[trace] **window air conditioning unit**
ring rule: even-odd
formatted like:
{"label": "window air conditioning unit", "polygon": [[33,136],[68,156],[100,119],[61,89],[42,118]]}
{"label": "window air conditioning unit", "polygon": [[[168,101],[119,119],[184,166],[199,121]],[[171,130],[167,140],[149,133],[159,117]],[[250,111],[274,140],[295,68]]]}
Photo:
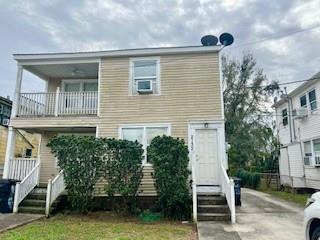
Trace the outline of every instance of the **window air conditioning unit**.
{"label": "window air conditioning unit", "polygon": [[141,94],[153,93],[153,87],[152,80],[137,80],[136,85],[137,83],[137,92]]}
{"label": "window air conditioning unit", "polygon": [[7,119],[3,119],[2,124],[2,125],[7,126],[9,125],[9,121],[11,120]]}
{"label": "window air conditioning unit", "polygon": [[306,117],[308,114],[308,109],[306,108],[296,108],[298,109],[294,109],[292,112],[293,117],[296,119],[300,119]]}

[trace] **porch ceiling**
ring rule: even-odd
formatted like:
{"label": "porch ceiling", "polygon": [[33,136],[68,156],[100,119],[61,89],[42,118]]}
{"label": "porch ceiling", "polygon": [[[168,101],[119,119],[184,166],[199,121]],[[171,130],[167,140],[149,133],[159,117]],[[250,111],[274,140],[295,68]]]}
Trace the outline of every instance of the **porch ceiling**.
{"label": "porch ceiling", "polygon": [[75,63],[73,64],[56,64],[32,65],[24,66],[24,69],[36,75],[41,78],[98,78],[98,74],[99,64],[97,63]]}
{"label": "porch ceiling", "polygon": [[59,133],[96,133],[96,128],[94,127],[38,127],[36,128],[18,128],[24,130],[27,132],[34,133],[52,132]]}

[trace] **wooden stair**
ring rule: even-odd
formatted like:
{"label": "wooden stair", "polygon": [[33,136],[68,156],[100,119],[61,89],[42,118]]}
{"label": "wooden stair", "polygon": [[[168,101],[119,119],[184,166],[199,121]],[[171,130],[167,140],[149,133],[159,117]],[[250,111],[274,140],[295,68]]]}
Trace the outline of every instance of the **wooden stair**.
{"label": "wooden stair", "polygon": [[[47,193],[47,184],[43,183],[40,183],[37,187],[32,190],[23,201],[19,204],[18,211],[20,213],[41,214],[45,214],[46,201]],[[52,213],[56,212],[64,207],[65,200],[67,195],[65,194],[61,194],[55,201],[50,208],[50,213]]]}
{"label": "wooden stair", "polygon": [[18,212],[23,213],[40,214],[43,214],[44,216],[45,212],[46,200],[47,188],[43,186],[39,187],[37,187],[33,190],[31,192],[20,204],[18,210]]}
{"label": "wooden stair", "polygon": [[198,215],[197,217],[198,221],[230,221],[231,217],[228,205],[225,197],[218,194],[210,193],[198,193],[197,196],[197,201],[198,205],[197,207]]}

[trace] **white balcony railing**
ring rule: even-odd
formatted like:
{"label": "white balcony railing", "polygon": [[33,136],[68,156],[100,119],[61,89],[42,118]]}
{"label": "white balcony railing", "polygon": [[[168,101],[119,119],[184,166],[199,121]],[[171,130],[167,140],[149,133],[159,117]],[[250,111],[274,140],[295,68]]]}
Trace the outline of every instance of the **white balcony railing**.
{"label": "white balcony railing", "polygon": [[52,180],[50,179],[48,182],[47,190],[46,205],[46,216],[48,217],[50,213],[50,208],[54,202],[65,190],[65,186],[63,174],[63,170],[61,170],[57,176]]}
{"label": "white balcony railing", "polygon": [[9,172],[8,177],[9,179],[20,180],[20,181],[24,179],[36,165],[38,163],[38,159],[36,158],[13,158],[15,159],[10,159],[9,164]]}
{"label": "white balcony railing", "polygon": [[19,98],[19,102],[17,116],[50,116],[73,115],[92,115],[97,114],[98,106],[98,91],[68,92],[61,92],[57,88],[57,92],[35,93],[20,93]]}
{"label": "white balcony railing", "polygon": [[221,185],[222,191],[225,195],[230,210],[231,216],[231,222],[234,223],[236,222],[236,215],[235,202],[234,183],[233,179],[230,179],[224,167],[222,165],[221,167]]}

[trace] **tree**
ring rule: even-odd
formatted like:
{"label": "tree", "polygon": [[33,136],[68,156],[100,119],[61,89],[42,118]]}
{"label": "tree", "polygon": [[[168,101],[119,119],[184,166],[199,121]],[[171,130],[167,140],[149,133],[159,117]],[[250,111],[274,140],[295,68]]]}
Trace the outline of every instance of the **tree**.
{"label": "tree", "polygon": [[230,167],[232,171],[242,168],[246,168],[249,170],[263,170],[265,160],[270,159],[274,149],[275,137],[272,127],[273,123],[272,115],[270,109],[270,98],[279,88],[278,84],[274,80],[271,84],[267,84],[268,80],[262,69],[258,67],[255,59],[252,54],[244,54],[241,60],[237,61],[224,56],[222,58],[222,63],[223,83],[225,88],[224,93],[224,103],[226,123],[226,135],[227,141],[231,146],[228,153],[229,157]]}

